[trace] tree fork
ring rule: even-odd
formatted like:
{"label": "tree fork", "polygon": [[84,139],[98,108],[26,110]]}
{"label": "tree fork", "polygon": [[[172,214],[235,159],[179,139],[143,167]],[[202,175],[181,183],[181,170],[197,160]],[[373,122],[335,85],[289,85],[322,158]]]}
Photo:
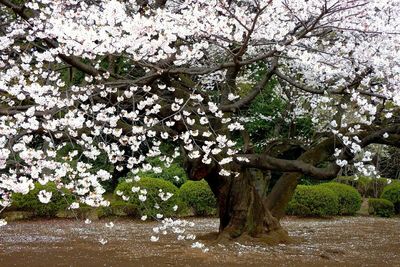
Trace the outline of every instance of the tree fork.
{"label": "tree fork", "polygon": [[217,175],[217,173],[207,175],[206,179],[215,195],[218,201],[219,216],[220,220],[219,233],[217,240],[218,242],[226,240],[244,240],[249,239],[269,244],[273,244],[289,242],[290,239],[286,231],[282,229],[278,219],[274,217],[264,204],[265,198],[259,188],[257,188],[257,177],[254,176],[260,174],[252,169],[245,168],[241,171],[239,176],[235,177],[225,177]]}

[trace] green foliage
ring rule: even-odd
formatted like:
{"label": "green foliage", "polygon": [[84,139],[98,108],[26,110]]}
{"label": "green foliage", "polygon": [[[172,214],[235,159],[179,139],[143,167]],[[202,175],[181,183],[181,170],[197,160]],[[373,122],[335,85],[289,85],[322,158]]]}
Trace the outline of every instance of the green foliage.
{"label": "green foliage", "polygon": [[[163,179],[172,183],[179,188],[181,186],[185,183],[188,179],[186,172],[181,164],[182,160],[181,158],[176,159],[175,158],[176,162],[172,163],[167,167],[164,162],[163,162],[158,158],[151,158],[146,161],[153,166],[162,167],[162,173],[156,173],[152,171],[140,172],[137,174],[141,177],[148,177],[159,178]],[[173,146],[167,143],[162,145],[160,149],[163,153],[167,154],[169,153],[173,153]],[[130,177],[135,175],[129,174]]]}
{"label": "green foliage", "polygon": [[382,193],[381,198],[391,201],[394,205],[395,211],[397,214],[400,214],[400,183],[394,183],[385,187]]}
{"label": "green foliage", "polygon": [[184,184],[182,186],[179,190],[179,196],[187,205],[193,209],[195,215],[201,216],[204,215],[216,215],[216,200],[208,184],[204,179],[200,181],[188,181]]}
{"label": "green foliage", "polygon": [[304,175],[302,175],[299,180],[299,185],[317,185],[321,184],[321,181],[311,177]]}
{"label": "green foliage", "polygon": [[[295,118],[291,121],[287,121],[287,114],[290,104],[279,95],[276,92],[277,81],[273,78],[260,93],[251,103],[244,116],[248,119],[245,125],[246,130],[248,131],[254,144],[258,147],[262,147],[266,140],[273,137],[286,138],[290,135],[296,135],[309,138],[313,131],[311,117],[304,116]],[[250,87],[245,84],[239,84],[239,94],[244,95],[249,91]],[[264,68],[260,68],[260,75],[267,70]]]}
{"label": "green foliage", "polygon": [[361,206],[362,200],[361,196],[357,190],[351,186],[334,182],[332,182],[328,183],[320,184],[319,186],[327,188],[331,190],[338,196],[339,206],[339,210],[338,214],[341,215],[353,215],[359,210]]}
{"label": "green foliage", "polygon": [[[40,183],[35,183],[35,188],[28,193],[24,195],[20,193],[14,193],[12,196],[12,206],[17,210],[29,211],[34,212],[35,216],[51,217],[56,215],[57,212],[66,209],[74,200],[73,195],[66,190],[58,190],[54,183],[49,182],[45,185],[41,185]],[[45,190],[48,192],[52,192],[52,196],[50,202],[46,204],[40,202],[38,198],[38,194],[41,190]]]}
{"label": "green foliage", "polygon": [[298,185],[296,189],[292,199],[289,203],[287,209],[287,213],[291,215],[310,216],[330,216],[338,214],[339,208],[339,199],[337,195],[330,189],[325,186],[314,186]]}
{"label": "green foliage", "polygon": [[369,211],[368,209],[369,214],[378,216],[383,217],[392,217],[394,214],[394,206],[392,202],[388,200],[385,199],[371,198],[368,201]]}
{"label": "green foliage", "polygon": [[353,176],[340,176],[335,179],[336,183],[337,182],[353,186],[363,197],[379,197],[382,193],[384,188],[388,183],[389,180],[385,178],[373,178],[361,176],[357,178]]}
{"label": "green foliage", "polygon": [[144,173],[140,173],[137,175],[142,176],[146,176],[156,178],[160,178],[170,182],[176,186],[179,187],[181,186],[188,180],[187,175],[185,171],[180,165],[176,163],[172,163],[169,167],[162,167],[162,172],[160,173],[148,172]]}
{"label": "green foliage", "polygon": [[120,200],[110,201],[110,206],[111,214],[117,216],[128,216],[137,217],[139,213],[138,208],[135,204],[124,202],[126,201]]}
{"label": "green foliage", "polygon": [[[128,203],[132,204],[137,207],[138,214],[139,216],[146,215],[150,217],[154,217],[158,214],[162,214],[165,216],[171,216],[177,213],[173,209],[174,205],[183,206],[177,195],[178,188],[171,183],[167,181],[157,178],[143,177],[137,182],[127,182],[124,180],[120,182],[114,192],[115,198],[120,199],[122,197],[117,195],[122,192],[123,196],[129,197]],[[142,202],[139,198],[140,192],[133,192],[131,187],[140,187],[140,190],[147,190],[146,201]],[[168,201],[163,201],[159,195],[161,189],[163,193],[171,193],[174,195],[167,200]],[[157,210],[157,204],[159,207]]]}

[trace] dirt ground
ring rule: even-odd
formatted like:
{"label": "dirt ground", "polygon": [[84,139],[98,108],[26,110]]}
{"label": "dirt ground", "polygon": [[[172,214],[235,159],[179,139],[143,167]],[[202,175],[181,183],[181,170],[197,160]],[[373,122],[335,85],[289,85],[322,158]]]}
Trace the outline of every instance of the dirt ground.
{"label": "dirt ground", "polygon": [[[208,243],[207,247],[209,251],[205,253],[200,249],[191,247],[192,241],[178,241],[174,235],[161,236],[158,242],[150,242],[151,229],[158,224],[154,222],[147,223],[125,220],[114,221],[115,226],[110,229],[104,226],[109,220],[100,221],[87,225],[83,221],[67,220],[44,220],[10,223],[0,229],[0,267],[23,266],[29,267],[46,266],[163,266],[400,266],[400,218],[388,219],[365,217],[343,217],[331,219],[310,219],[288,218],[281,222],[295,242],[291,244],[273,246],[245,245],[233,242],[225,245]],[[216,231],[218,227],[218,220],[213,218],[191,219],[196,225],[189,230],[196,235]],[[109,241],[104,246],[97,240],[103,238]]]}

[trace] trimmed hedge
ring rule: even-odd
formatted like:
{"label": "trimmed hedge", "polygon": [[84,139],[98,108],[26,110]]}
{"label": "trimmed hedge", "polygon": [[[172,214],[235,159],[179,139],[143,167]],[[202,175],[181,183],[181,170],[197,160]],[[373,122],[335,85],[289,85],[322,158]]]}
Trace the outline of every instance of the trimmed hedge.
{"label": "trimmed hedge", "polygon": [[[161,167],[162,171],[163,172],[157,173],[153,171],[146,171],[144,172],[142,171],[137,174],[141,177],[146,177],[159,178],[170,182],[179,188],[181,186],[188,180],[188,178],[185,170],[178,161],[170,164],[169,167],[166,167],[164,162],[157,158],[151,158],[153,159],[149,159],[146,161],[152,165],[152,166],[156,166]],[[133,174],[129,174],[129,175],[131,179],[134,175]]]}
{"label": "trimmed hedge", "polygon": [[176,163],[172,163],[169,168],[163,168],[163,171],[156,177],[169,181],[179,188],[180,187],[188,180],[186,172],[180,165]]}
{"label": "trimmed hedge", "polygon": [[[50,182],[45,185],[41,185],[40,183],[34,183],[35,188],[28,193],[24,195],[20,193],[14,193],[12,196],[12,208],[16,210],[27,211],[33,212],[35,216],[48,217],[52,217],[56,215],[58,211],[67,209],[74,200],[74,196],[69,192],[66,189],[60,190],[57,189],[55,183]],[[49,203],[45,204],[39,201],[38,194],[41,190],[45,190],[52,193],[52,197]]]}
{"label": "trimmed hedge", "polygon": [[388,200],[385,199],[371,198],[368,201],[369,210],[368,211],[370,215],[376,215],[382,217],[392,217],[394,214],[394,207],[393,203]]}
{"label": "trimmed hedge", "polygon": [[354,188],[351,186],[334,182],[332,182],[328,183],[320,184],[319,186],[325,187],[331,190],[338,196],[339,206],[338,214],[341,215],[353,215],[359,210],[361,206],[362,200],[360,193]]}
{"label": "trimmed hedge", "polygon": [[[178,188],[171,183],[167,181],[158,178],[144,177],[137,182],[129,182],[123,181],[119,183],[114,192],[116,199],[122,199],[122,196],[119,196],[118,193],[122,193],[124,197],[129,197],[128,203],[132,204],[137,207],[138,216],[146,215],[150,217],[156,217],[157,214],[161,214],[165,216],[171,216],[177,213],[172,209],[176,204],[181,210],[184,205],[179,199],[177,195]],[[165,201],[159,196],[160,192],[165,194],[169,193],[173,194],[169,199]],[[148,192],[145,194],[138,192],[133,192],[132,189],[134,187],[138,187],[142,190],[146,190]],[[139,200],[139,195],[145,195],[147,200],[143,201]]]}
{"label": "trimmed hedge", "polygon": [[398,215],[400,212],[400,183],[394,183],[385,187],[382,193],[381,198],[391,201],[394,205],[395,211]]}
{"label": "trimmed hedge", "polygon": [[298,185],[292,198],[288,205],[287,209],[287,213],[291,215],[308,216],[330,216],[337,215],[339,210],[339,198],[335,192],[325,186],[314,186]]}
{"label": "trimmed hedge", "polygon": [[192,208],[195,215],[203,216],[206,215],[216,215],[216,208],[217,204],[216,199],[208,184],[204,179],[200,181],[188,181],[184,184],[182,186],[179,190],[179,195],[182,200],[183,201],[188,204],[189,207]]}

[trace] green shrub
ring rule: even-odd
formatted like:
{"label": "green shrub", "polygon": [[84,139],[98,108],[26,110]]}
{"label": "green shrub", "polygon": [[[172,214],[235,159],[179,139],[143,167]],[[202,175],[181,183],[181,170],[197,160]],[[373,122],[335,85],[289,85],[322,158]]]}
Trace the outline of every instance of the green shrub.
{"label": "green shrub", "polygon": [[[34,212],[35,216],[52,217],[56,215],[58,211],[64,210],[69,207],[72,202],[74,202],[74,198],[72,194],[67,191],[66,189],[60,190],[57,189],[55,183],[50,182],[45,185],[41,185],[40,183],[35,183],[35,188],[28,193],[24,195],[20,193],[14,193],[12,196],[12,205],[16,210],[29,211]],[[46,204],[40,202],[38,198],[38,194],[41,190],[45,190],[49,192],[52,192],[52,196],[50,202]]]}
{"label": "green shrub", "polygon": [[385,199],[371,198],[368,201],[369,211],[368,209],[369,214],[374,215],[376,215],[382,217],[392,217],[394,214],[394,207],[393,203],[388,200]]}
{"label": "green shrub", "polygon": [[200,181],[188,181],[184,184],[182,186],[179,190],[179,196],[187,205],[193,209],[195,215],[201,216],[204,215],[216,215],[216,200],[213,193],[210,188],[208,184],[204,179]]}
{"label": "green shrub", "polygon": [[142,173],[137,174],[141,177],[142,176],[147,177],[160,178],[170,182],[179,188],[181,186],[188,180],[187,175],[185,171],[180,165],[176,163],[172,163],[169,167],[165,167],[161,161],[155,161],[151,162],[157,166],[162,166],[162,171],[163,172],[159,173],[150,172]]}
{"label": "green shrub", "polygon": [[381,196],[381,198],[386,199],[390,201],[394,204],[395,211],[398,215],[400,212],[400,183],[394,183],[385,187]]}
{"label": "green shrub", "polygon": [[[126,202],[132,204],[137,207],[138,216],[146,215],[150,217],[156,217],[157,214],[161,214],[165,216],[171,216],[178,213],[172,209],[176,204],[181,210],[183,206],[177,195],[178,188],[171,183],[167,181],[157,178],[143,177],[137,182],[134,181],[132,182],[121,181],[118,185],[114,192],[116,198],[121,200],[123,196],[119,196],[122,192],[122,195],[130,198]],[[139,199],[139,195],[145,195],[139,192],[133,192],[132,189],[134,187],[138,187],[142,190],[147,190],[146,199],[144,202]],[[174,194],[169,199],[165,201],[159,196],[160,192],[165,194],[169,193]],[[158,204],[159,208],[156,208]]]}
{"label": "green shrub", "polygon": [[360,193],[354,188],[352,186],[338,183],[334,182],[332,182],[328,183],[320,184],[319,186],[325,187],[331,190],[338,196],[339,206],[339,210],[338,214],[341,215],[353,215],[359,210],[361,206],[362,200]]}
{"label": "green shrub", "polygon": [[384,178],[373,178],[361,176],[357,178],[358,177],[352,176],[340,176],[335,179],[336,183],[337,182],[345,184],[352,186],[357,189],[358,192],[364,197],[370,197],[374,198],[378,197],[382,194],[384,187],[388,184],[389,180],[390,179]]}
{"label": "green shrub", "polygon": [[110,209],[109,210],[109,213],[114,216],[130,216],[137,217],[139,214],[138,206],[132,203],[128,203],[122,200],[115,200],[110,202],[110,206],[106,208]]}
{"label": "green shrub", "polygon": [[333,191],[326,187],[320,186],[313,186],[299,185],[296,189],[294,194],[287,208],[287,213],[291,215],[308,216],[328,216],[337,215],[339,210],[339,200],[337,195]]}

